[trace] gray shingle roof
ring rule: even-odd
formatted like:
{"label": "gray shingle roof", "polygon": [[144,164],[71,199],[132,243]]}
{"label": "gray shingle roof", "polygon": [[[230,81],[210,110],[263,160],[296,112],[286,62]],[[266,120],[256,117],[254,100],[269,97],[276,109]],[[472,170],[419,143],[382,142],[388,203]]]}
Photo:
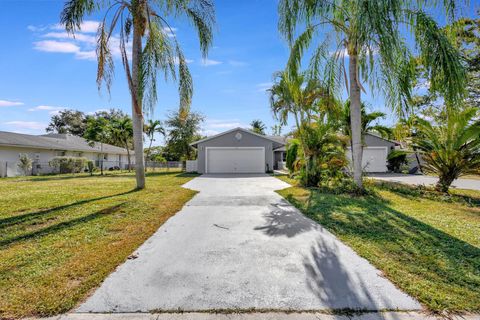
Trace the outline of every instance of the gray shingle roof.
{"label": "gray shingle roof", "polygon": [[[90,146],[86,139],[68,134],[48,134],[39,136],[0,131],[0,146],[8,146],[30,148],[35,148],[53,150],[60,150],[85,152],[101,153],[101,143],[96,143],[92,146]],[[103,153],[123,154],[127,154],[126,149],[107,144],[103,144]]]}

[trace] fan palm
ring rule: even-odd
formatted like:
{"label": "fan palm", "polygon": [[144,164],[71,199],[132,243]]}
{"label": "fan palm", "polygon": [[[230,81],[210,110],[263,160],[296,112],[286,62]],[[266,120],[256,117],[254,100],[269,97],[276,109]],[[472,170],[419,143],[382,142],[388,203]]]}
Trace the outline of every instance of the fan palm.
{"label": "fan palm", "polygon": [[[211,0],[124,0],[120,1],[108,0],[69,0],[65,3],[61,16],[61,22],[69,33],[74,33],[80,30],[83,19],[86,15],[104,9],[105,13],[99,27],[96,53],[98,62],[97,75],[97,83],[100,88],[104,83],[109,91],[113,79],[114,63],[109,45],[115,32],[119,32],[119,47],[130,93],[132,100],[132,110],[133,130],[136,167],[136,178],[137,188],[145,188],[145,180],[143,146],[143,116],[144,110],[151,111],[155,106],[157,99],[157,71],[163,72],[166,80],[170,77],[179,79],[180,109],[184,112],[189,108],[193,91],[192,79],[190,75],[185,57],[175,36],[171,37],[173,30],[167,21],[169,17],[185,16],[196,28],[200,42],[200,49],[205,58],[212,41],[212,27],[215,21],[213,4]],[[127,50],[127,44],[130,38],[132,46],[131,60]]]}
{"label": "fan palm", "polygon": [[[361,81],[366,81],[373,90],[377,90],[386,96],[388,104],[398,111],[404,111],[411,95],[411,83],[415,73],[410,43],[414,43],[426,68],[431,91],[441,93],[449,104],[455,104],[462,100],[465,84],[465,72],[460,60],[459,52],[433,18],[423,10],[428,7],[438,7],[441,3],[448,16],[453,21],[457,1],[413,1],[401,0],[397,1],[381,0],[376,1],[364,0],[281,0],[279,4],[279,29],[292,47],[287,68],[293,72],[299,69],[304,54],[313,43],[318,44],[312,51],[309,70],[313,77],[323,77],[328,89],[338,94],[339,89],[345,84],[351,103],[351,120],[354,178],[356,185],[362,189],[361,91],[365,91]],[[413,34],[413,41],[407,40],[401,33],[410,30]],[[305,28],[297,37],[297,27]],[[346,56],[349,61],[345,64]]]}
{"label": "fan palm", "polygon": [[422,153],[422,157],[424,161],[423,170],[429,173],[435,174],[439,176],[439,180],[437,184],[437,189],[443,192],[447,192],[452,182],[459,177],[463,175],[480,173],[480,121],[474,122],[477,112],[476,108],[469,108],[460,112],[455,112],[449,111],[446,123],[435,125],[430,122],[423,119],[417,119],[417,135],[414,139],[415,146]]}

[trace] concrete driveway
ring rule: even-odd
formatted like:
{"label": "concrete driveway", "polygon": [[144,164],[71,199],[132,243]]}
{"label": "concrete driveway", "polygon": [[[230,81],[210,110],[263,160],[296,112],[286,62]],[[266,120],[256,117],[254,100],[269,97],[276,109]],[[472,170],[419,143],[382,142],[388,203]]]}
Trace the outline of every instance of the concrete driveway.
{"label": "concrete driveway", "polygon": [[274,191],[289,185],[269,175],[205,175],[188,182],[184,187],[200,191],[179,213],[170,219],[148,240],[136,252],[137,258],[127,261],[106,279],[100,288],[83,304],[78,308],[76,312],[127,312],[225,310],[322,310],[326,309],[413,310],[422,308],[416,301],[399,290],[375,268],[319,225],[306,218]]}
{"label": "concrete driveway", "polygon": [[[438,180],[438,178],[430,176],[420,175],[394,174],[373,174],[368,176],[370,177],[379,180],[398,182],[413,185],[425,185],[432,186],[436,184]],[[468,179],[461,179],[463,178],[455,180],[451,185],[456,188],[463,189],[480,190],[480,180]]]}

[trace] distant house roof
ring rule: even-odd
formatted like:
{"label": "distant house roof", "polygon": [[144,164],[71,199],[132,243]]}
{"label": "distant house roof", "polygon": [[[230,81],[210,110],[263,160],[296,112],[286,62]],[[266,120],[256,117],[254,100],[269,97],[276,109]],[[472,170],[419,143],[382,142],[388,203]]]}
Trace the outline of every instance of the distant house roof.
{"label": "distant house roof", "polygon": [[239,131],[246,132],[253,135],[272,141],[280,145],[285,145],[286,143],[285,139],[284,137],[276,136],[269,136],[258,134],[250,130],[238,127],[209,137],[196,141],[190,144],[191,146],[195,147],[200,143],[211,140],[224,135],[235,131]]}
{"label": "distant house roof", "polygon": [[0,131],[0,146],[6,146],[28,148],[33,148],[53,150],[78,151],[79,152],[107,153],[120,154],[127,154],[126,149],[104,143],[102,147],[98,141],[91,146],[86,139],[68,134],[49,134],[37,136],[38,135],[31,135]]}
{"label": "distant house roof", "polygon": [[400,142],[394,140],[390,140],[383,137],[378,134],[370,132],[366,132],[368,133],[365,133],[365,135],[369,135],[377,138],[382,139],[389,142],[394,144],[396,145],[400,145]]}

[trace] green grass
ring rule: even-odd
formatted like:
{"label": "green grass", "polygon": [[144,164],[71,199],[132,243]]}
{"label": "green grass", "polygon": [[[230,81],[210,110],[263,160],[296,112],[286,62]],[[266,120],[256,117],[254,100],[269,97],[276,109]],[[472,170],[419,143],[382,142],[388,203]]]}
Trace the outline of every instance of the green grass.
{"label": "green grass", "polygon": [[124,262],[131,253],[157,230],[166,220],[177,212],[196,192],[180,187],[195,176],[176,172],[159,172],[147,175],[147,190],[134,191],[135,182],[133,174],[110,174],[105,176],[71,175],[0,179],[0,318],[13,318],[29,316],[45,316],[66,312],[74,307],[91,293],[115,267]]}
{"label": "green grass", "polygon": [[[406,292],[416,298],[432,311],[480,311],[480,206],[410,195],[375,186],[375,195],[360,197],[326,194],[315,190],[294,186],[278,192],[305,214],[332,232],[345,243],[383,272],[386,277]],[[478,204],[480,200],[480,192],[455,190],[455,195],[471,198],[469,203]],[[278,177],[289,183],[296,182],[286,177]]]}

